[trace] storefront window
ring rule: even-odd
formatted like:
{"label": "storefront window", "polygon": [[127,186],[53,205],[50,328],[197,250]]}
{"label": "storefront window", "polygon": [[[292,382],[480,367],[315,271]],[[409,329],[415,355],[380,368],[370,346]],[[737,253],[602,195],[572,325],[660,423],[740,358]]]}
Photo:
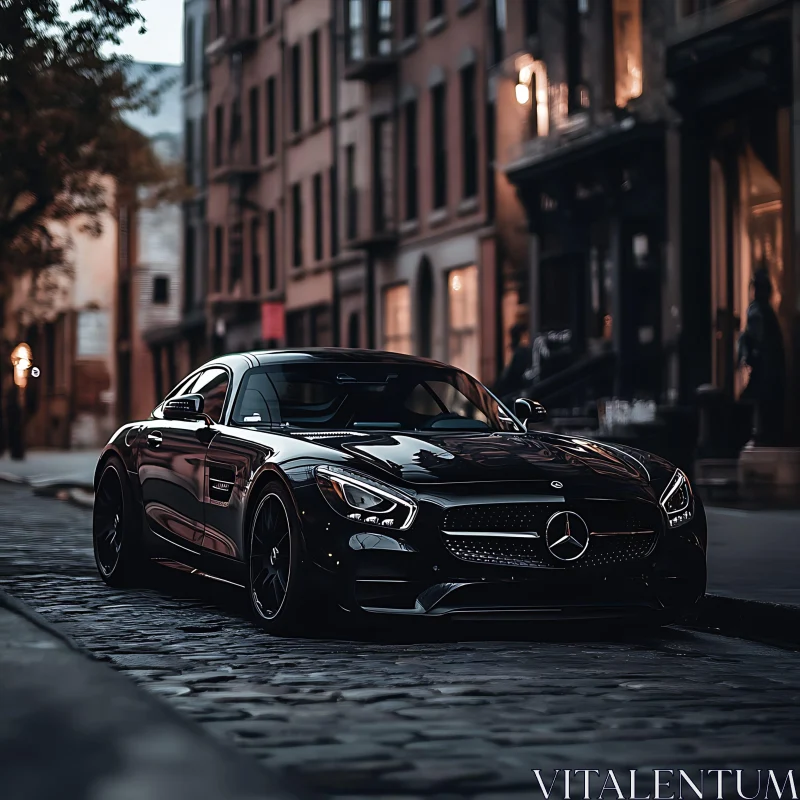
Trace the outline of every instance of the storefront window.
{"label": "storefront window", "polygon": [[472,375],[477,375],[479,366],[478,309],[478,271],[475,265],[453,270],[448,274],[448,358],[451,363]]}
{"label": "storefront window", "polygon": [[412,354],[411,323],[410,292],[408,283],[387,288],[384,292],[384,329],[383,344],[385,351]]}
{"label": "storefront window", "polygon": [[642,47],[641,0],[613,0],[613,17],[615,68],[615,100],[618,107],[625,107],[630,100],[642,95]]}

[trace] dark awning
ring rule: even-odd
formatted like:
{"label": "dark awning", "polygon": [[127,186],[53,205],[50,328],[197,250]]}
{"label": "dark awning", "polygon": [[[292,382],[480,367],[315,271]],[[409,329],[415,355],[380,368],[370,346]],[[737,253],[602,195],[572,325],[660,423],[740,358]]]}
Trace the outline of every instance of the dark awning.
{"label": "dark awning", "polygon": [[623,155],[628,155],[631,147],[649,143],[663,137],[666,124],[662,121],[645,123],[635,121],[632,116],[612,125],[597,129],[552,148],[524,155],[504,168],[510,181],[517,185],[528,182],[538,182],[567,167],[575,167],[613,151],[619,151]]}

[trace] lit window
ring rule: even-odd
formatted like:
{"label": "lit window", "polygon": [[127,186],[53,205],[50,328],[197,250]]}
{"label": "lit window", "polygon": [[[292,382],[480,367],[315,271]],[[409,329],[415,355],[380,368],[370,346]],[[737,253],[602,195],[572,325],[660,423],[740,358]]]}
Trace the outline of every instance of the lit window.
{"label": "lit window", "polygon": [[384,349],[390,352],[412,354],[411,325],[410,292],[408,283],[387,288],[384,292]]}
{"label": "lit window", "polygon": [[478,271],[475,265],[450,271],[448,278],[448,361],[472,375],[477,375],[479,364],[478,309]]}
{"label": "lit window", "polygon": [[642,40],[641,17],[641,0],[613,0],[613,20],[615,63],[615,99],[617,107],[624,107],[632,99],[642,95]]}

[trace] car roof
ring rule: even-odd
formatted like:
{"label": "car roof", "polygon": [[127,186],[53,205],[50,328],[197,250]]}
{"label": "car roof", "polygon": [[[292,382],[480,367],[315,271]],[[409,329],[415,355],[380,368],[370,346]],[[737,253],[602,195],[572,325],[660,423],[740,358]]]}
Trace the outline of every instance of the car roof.
{"label": "car roof", "polygon": [[448,365],[429,359],[410,355],[374,350],[330,347],[332,348],[313,348],[253,351],[225,355],[214,359],[212,363],[233,366],[237,359],[245,358],[254,366],[266,366],[271,364],[304,363],[312,362],[410,364],[444,367]]}

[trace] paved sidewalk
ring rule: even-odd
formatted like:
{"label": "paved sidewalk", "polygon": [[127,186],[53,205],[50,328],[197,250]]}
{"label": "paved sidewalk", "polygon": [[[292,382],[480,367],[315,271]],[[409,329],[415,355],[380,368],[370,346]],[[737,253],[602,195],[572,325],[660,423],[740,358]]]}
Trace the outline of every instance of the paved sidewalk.
{"label": "paved sidewalk", "polygon": [[708,591],[713,594],[750,600],[800,606],[800,511],[748,511],[725,508],[707,508],[709,531],[708,576]]}
{"label": "paved sidewalk", "polygon": [[0,796],[5,800],[50,800],[54,798],[113,800],[146,798],[150,800],[252,800],[256,798],[300,796],[276,777],[232,749],[222,745],[160,703],[107,665],[93,661],[22,607],[0,591]]}
{"label": "paved sidewalk", "polygon": [[34,486],[41,485],[62,483],[67,485],[91,487],[95,468],[100,454],[100,450],[73,450],[67,451],[45,450],[33,450],[26,453],[25,459],[20,461],[12,460],[7,453],[0,457],[0,476],[9,479],[17,478],[20,482],[28,483]]}

